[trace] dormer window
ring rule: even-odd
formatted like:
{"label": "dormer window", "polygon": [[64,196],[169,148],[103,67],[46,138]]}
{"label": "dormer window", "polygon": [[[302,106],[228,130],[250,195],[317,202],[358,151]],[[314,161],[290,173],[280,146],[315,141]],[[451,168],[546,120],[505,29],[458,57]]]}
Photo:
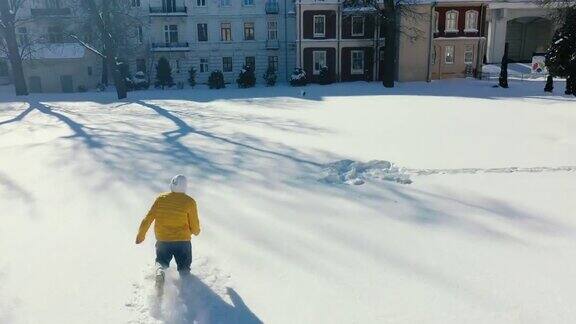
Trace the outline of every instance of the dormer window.
{"label": "dormer window", "polygon": [[458,11],[454,10],[451,10],[446,12],[446,21],[445,32],[458,32]]}
{"label": "dormer window", "polygon": [[465,23],[465,32],[477,32],[478,30],[477,25],[478,27],[478,12],[474,10],[470,10],[466,12]]}

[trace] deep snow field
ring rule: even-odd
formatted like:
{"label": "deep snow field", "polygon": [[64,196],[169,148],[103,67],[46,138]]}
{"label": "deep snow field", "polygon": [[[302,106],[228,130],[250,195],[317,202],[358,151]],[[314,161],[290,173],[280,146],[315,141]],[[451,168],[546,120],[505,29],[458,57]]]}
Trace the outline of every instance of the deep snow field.
{"label": "deep snow field", "polygon": [[[511,89],[492,88],[493,81],[455,80],[426,83],[401,83],[394,89],[384,89],[379,83],[353,83],[306,87],[306,97],[300,95],[301,89],[281,85],[271,88],[209,90],[204,89],[133,92],[127,100],[116,101],[114,92],[71,94],[40,94],[17,98],[5,87],[0,96],[0,323],[194,323],[335,323],[576,323],[576,98],[561,95],[564,85],[556,82],[556,95],[544,95],[542,81],[510,82]],[[151,230],[142,246],[134,245],[138,225],[158,192],[165,191],[170,178],[179,172],[189,177],[189,192],[198,202],[202,233],[193,239],[193,281],[181,282],[172,267],[162,300],[154,296],[153,282],[154,238]],[[382,177],[382,172],[366,172],[364,165],[371,160],[391,161],[396,171],[412,183]],[[346,159],[359,162],[344,178],[332,175],[329,181],[321,181],[327,170],[326,164]]]}

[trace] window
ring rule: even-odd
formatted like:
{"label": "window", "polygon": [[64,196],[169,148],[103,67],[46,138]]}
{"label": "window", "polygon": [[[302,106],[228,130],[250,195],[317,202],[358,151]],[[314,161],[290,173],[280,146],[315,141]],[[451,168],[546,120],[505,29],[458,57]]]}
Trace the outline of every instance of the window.
{"label": "window", "polygon": [[434,26],[433,24],[434,28],[434,32],[439,32],[438,24],[439,20],[439,15],[437,11],[434,11],[433,17],[434,21],[433,20]]}
{"label": "window", "polygon": [[278,56],[268,56],[268,68],[272,68],[275,70],[273,71],[278,71]]}
{"label": "window", "polygon": [[19,27],[17,30],[17,39],[19,44],[22,45],[28,45],[29,43],[28,32],[26,27]]}
{"label": "window", "polygon": [[478,23],[478,12],[474,10],[470,10],[466,12],[465,21],[465,31],[471,32],[475,32],[479,30],[477,29]]}
{"label": "window", "polygon": [[141,5],[141,0],[132,0],[132,7],[140,7]]}
{"label": "window", "polygon": [[325,37],[325,16],[323,15],[316,15],[313,17],[314,25],[314,37]]}
{"label": "window", "polygon": [[277,21],[269,21],[267,22],[268,30],[268,40],[277,40],[278,36],[277,25]]}
{"label": "window", "polygon": [[61,7],[60,4],[60,0],[45,0],[46,8],[51,9],[56,9]]}
{"label": "window", "polygon": [[474,56],[473,45],[465,45],[464,52],[464,60],[465,64],[473,64]]}
{"label": "window", "polygon": [[93,74],[93,68],[90,66],[87,67],[87,72],[88,76],[92,76]]}
{"label": "window", "polygon": [[243,0],[244,7],[245,6],[250,6],[254,5],[254,0]]}
{"label": "window", "polygon": [[197,24],[198,41],[208,41],[208,37],[207,24],[205,23],[204,23]]}
{"label": "window", "polygon": [[352,51],[351,52],[351,74],[363,74],[364,72],[364,52],[361,50],[354,50]]}
{"label": "window", "polygon": [[232,41],[231,24],[229,23],[222,23],[221,26],[221,41]]}
{"label": "window", "polygon": [[178,41],[178,26],[176,25],[165,25],[164,28],[165,39],[165,43],[177,43]]}
{"label": "window", "polygon": [[162,7],[164,12],[175,12],[176,10],[176,0],[162,0]]}
{"label": "window", "polygon": [[455,50],[455,47],[453,46],[445,46],[445,63],[448,64],[453,64],[455,60],[454,54]]}
{"label": "window", "polygon": [[208,58],[200,58],[200,65],[199,69],[200,73],[205,73],[209,72],[209,63]]}
{"label": "window", "polygon": [[451,11],[446,12],[446,21],[445,32],[457,32],[458,30],[458,12],[454,10],[449,10]]}
{"label": "window", "polygon": [[360,16],[353,16],[352,19],[352,27],[351,25],[352,31],[351,30],[352,36],[363,36],[364,34],[364,17]]}
{"label": "window", "polygon": [[250,67],[255,68],[255,57],[253,56],[248,56],[246,57],[245,58],[245,65]]}
{"label": "window", "polygon": [[244,39],[247,40],[254,40],[254,23],[252,22],[247,22],[249,23],[244,23]]}
{"label": "window", "polygon": [[196,4],[198,7],[202,7],[206,6],[206,0],[197,0],[196,3]]}
{"label": "window", "polygon": [[63,32],[61,27],[57,26],[52,26],[48,27],[48,42],[51,43],[63,43]]}
{"label": "window", "polygon": [[223,72],[232,72],[233,68],[232,63],[232,57],[223,57],[222,60],[222,66]]}
{"label": "window", "polygon": [[146,63],[145,59],[139,58],[140,59],[136,59],[136,71],[138,72],[142,72],[146,73],[147,69],[146,67]]}
{"label": "window", "polygon": [[139,44],[142,44],[143,42],[143,31],[142,26],[138,26],[137,29],[137,40]]}
{"label": "window", "polygon": [[220,0],[220,5],[223,6],[230,6],[231,4],[230,0]]}
{"label": "window", "polygon": [[313,72],[314,76],[319,74],[321,69],[326,66],[326,51],[313,51]]}

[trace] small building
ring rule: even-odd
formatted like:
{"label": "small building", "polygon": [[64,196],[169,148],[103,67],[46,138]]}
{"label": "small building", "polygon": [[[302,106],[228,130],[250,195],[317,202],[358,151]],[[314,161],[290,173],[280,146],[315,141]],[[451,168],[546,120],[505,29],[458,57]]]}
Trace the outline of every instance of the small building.
{"label": "small building", "polygon": [[432,3],[433,13],[431,32],[434,36],[431,51],[431,79],[439,79],[463,77],[476,77],[481,70],[484,56],[486,43],[485,30],[486,5],[482,2],[473,2],[451,1]]}

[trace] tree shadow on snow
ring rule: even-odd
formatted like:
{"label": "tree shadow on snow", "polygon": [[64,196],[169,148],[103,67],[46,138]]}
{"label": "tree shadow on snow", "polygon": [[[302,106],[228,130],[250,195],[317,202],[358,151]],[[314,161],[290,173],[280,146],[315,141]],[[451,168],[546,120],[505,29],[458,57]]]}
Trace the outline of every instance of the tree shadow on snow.
{"label": "tree shadow on snow", "polygon": [[168,318],[166,323],[175,324],[195,323],[200,324],[259,324],[263,323],[248,307],[240,296],[233,288],[227,287],[227,294],[232,302],[232,306],[225,301],[207,285],[194,275],[190,274],[182,277],[179,282],[179,294],[180,300],[176,302],[182,302],[186,310],[174,318]]}

